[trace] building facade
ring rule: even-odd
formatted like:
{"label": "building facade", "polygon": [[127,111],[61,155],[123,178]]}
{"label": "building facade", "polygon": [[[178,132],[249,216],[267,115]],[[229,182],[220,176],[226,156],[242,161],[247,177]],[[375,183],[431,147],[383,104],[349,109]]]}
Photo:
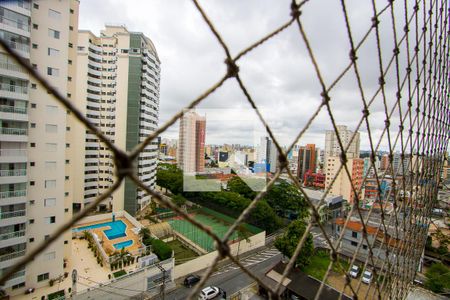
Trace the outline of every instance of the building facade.
{"label": "building facade", "polygon": [[[350,145],[346,153],[348,158],[360,158],[360,135],[357,131],[352,141],[351,139],[354,133],[353,131],[347,129],[347,126],[339,125],[337,127],[340,139],[345,149],[350,143]],[[334,130],[326,130],[325,147],[325,154],[324,161],[326,164],[327,157],[334,156],[340,156],[342,150],[339,145],[338,138]]]}
{"label": "building facade", "polygon": [[305,175],[308,171],[315,172],[316,168],[316,153],[315,144],[308,144],[305,146],[301,146],[298,153],[298,157],[297,176],[301,182],[303,180]]}
{"label": "building facade", "polygon": [[278,156],[278,152],[276,147],[271,138],[266,136],[267,137],[261,137],[260,142],[258,146],[257,159],[257,163],[261,163],[266,164],[266,168],[268,172],[275,173],[277,169],[278,159],[277,161]]}
{"label": "building facade", "polygon": [[[94,125],[119,148],[130,151],[147,136],[155,131],[158,125],[159,107],[160,63],[155,47],[150,39],[139,32],[130,32],[123,26],[106,26],[99,36],[83,29],[78,32],[76,90],[74,103]],[[76,177],[74,184],[74,210],[78,210],[91,202],[113,184],[115,172],[112,153],[108,149],[94,134],[88,131],[80,123],[72,122],[72,138],[77,150],[75,157],[77,161],[73,171]],[[133,215],[151,202],[150,197],[140,190],[127,178],[114,194],[100,205],[99,209],[119,211],[124,210]],[[155,138],[139,155],[135,164],[136,172],[140,180],[150,187],[154,187],[156,179],[156,168],[158,152],[158,142]]]}
{"label": "building facade", "polygon": [[187,173],[203,172],[205,163],[205,147],[206,125],[206,118],[197,114],[194,110],[185,112],[180,120],[179,138],[178,142],[177,163],[178,167]]}
{"label": "building facade", "polygon": [[[356,199],[355,194],[352,186],[355,188],[356,192],[360,194],[360,199],[362,199],[361,192],[361,188],[363,176],[364,163],[363,159],[356,158],[354,159],[348,159],[347,163],[346,165],[349,171],[351,178],[346,174],[344,167],[339,171],[341,164],[339,157],[328,157],[326,162],[325,171],[325,188],[328,188],[331,184],[330,194],[335,196],[342,195],[344,199],[353,204]],[[336,175],[336,179],[333,184],[331,183]]]}
{"label": "building facade", "polygon": [[[66,175],[66,171],[73,162],[68,159],[66,150],[73,146],[66,139],[67,126],[65,109],[43,88],[9,57],[2,48],[0,54],[0,238],[0,273],[3,274],[27,253],[31,251],[51,235],[59,226],[72,217],[71,210],[72,195],[70,188],[72,178]],[[72,67],[76,60],[74,49],[76,45],[76,30],[78,26],[78,0],[60,1],[42,1],[16,0],[0,2],[0,36],[21,56],[32,64],[57,89],[64,95],[70,96],[74,88],[71,81],[73,74]],[[10,295],[22,294],[26,288],[38,288],[48,284],[49,280],[65,275],[64,263],[70,258],[71,248],[71,237],[69,231],[52,244],[29,264],[11,277],[2,288]]]}

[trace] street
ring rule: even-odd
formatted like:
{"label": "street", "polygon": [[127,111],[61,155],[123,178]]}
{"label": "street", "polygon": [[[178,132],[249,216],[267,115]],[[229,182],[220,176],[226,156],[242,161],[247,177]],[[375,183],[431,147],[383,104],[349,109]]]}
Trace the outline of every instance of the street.
{"label": "street", "polygon": [[[219,287],[226,292],[227,296],[229,296],[239,291],[255,281],[234,264],[230,264],[224,266],[214,273],[212,275],[206,282],[204,287],[212,285]],[[241,261],[249,270],[258,276],[265,274],[269,269],[281,259],[281,254],[274,248],[268,248],[243,259]],[[165,299],[176,300],[186,299],[192,289],[190,289],[180,285],[178,288],[166,294]]]}

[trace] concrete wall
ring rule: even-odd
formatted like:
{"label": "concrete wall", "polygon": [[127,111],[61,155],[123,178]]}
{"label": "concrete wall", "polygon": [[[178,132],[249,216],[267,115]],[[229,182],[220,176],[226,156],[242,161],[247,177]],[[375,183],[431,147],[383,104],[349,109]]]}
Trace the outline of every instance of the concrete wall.
{"label": "concrete wall", "polygon": [[[176,279],[201,270],[210,266],[214,260],[218,255],[218,251],[214,251],[204,255],[180,265],[175,266],[174,273],[174,278]],[[230,246],[232,255],[236,255],[239,248],[239,254],[242,254],[251,250],[256,249],[265,245],[265,239],[266,235],[264,230],[263,232],[257,234],[250,237],[248,241],[244,240],[241,241],[239,246],[238,241]]]}

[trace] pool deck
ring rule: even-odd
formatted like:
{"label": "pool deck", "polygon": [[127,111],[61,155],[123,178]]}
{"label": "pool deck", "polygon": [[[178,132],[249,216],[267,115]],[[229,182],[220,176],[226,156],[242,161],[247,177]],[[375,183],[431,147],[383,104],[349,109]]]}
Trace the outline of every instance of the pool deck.
{"label": "pool deck", "polygon": [[[108,255],[113,253],[115,251],[121,251],[114,248],[113,244],[114,244],[129,240],[133,240],[134,243],[130,246],[123,249],[131,252],[136,251],[143,246],[140,242],[140,237],[133,232],[132,229],[135,228],[126,218],[120,217],[115,219],[116,221],[121,220],[126,224],[126,236],[118,238],[111,240],[110,241],[103,231],[111,226],[107,226],[93,229],[91,231],[95,233],[99,237],[100,241],[103,241],[103,247],[105,251]],[[81,224],[76,227],[82,227],[102,223],[112,221],[110,220],[103,220],[101,221]]]}

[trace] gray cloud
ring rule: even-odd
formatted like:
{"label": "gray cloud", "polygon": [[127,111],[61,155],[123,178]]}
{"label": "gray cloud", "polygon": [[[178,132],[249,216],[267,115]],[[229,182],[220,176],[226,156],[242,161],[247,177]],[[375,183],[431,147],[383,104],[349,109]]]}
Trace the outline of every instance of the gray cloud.
{"label": "gray cloud", "polygon": [[[194,6],[190,1],[144,1],[132,0],[125,2],[117,0],[97,1],[82,0],[80,6],[80,28],[98,33],[106,23],[125,24],[129,30],[142,32],[153,40],[162,62],[160,109],[160,124],[166,121],[175,113],[225,75],[224,52]],[[295,136],[304,126],[321,102],[321,88],[298,28],[294,25],[242,58],[238,63],[241,77],[258,106],[282,144],[290,144]],[[202,5],[234,55],[288,20],[290,1],[277,1],[261,0],[245,1],[233,0],[229,1],[201,1]],[[310,1],[303,7],[301,19],[327,87],[349,63],[349,43],[340,1]],[[330,104],[337,123],[355,128],[362,115],[362,102],[354,73],[351,69],[330,93],[332,100]],[[379,69],[375,35],[373,31],[358,53],[358,64],[367,102],[378,88]],[[207,143],[236,143],[249,144],[250,126],[224,121],[220,122],[207,122]],[[198,107],[218,109],[231,108],[251,108],[235,81],[230,80]],[[359,41],[371,26],[372,7],[370,3],[361,1],[347,1],[350,22],[355,43]],[[324,107],[299,144],[315,143],[322,148],[324,143],[324,131],[333,128]],[[383,60],[386,67],[394,46],[390,14],[388,10],[381,18],[380,33],[382,40]],[[385,118],[383,100],[379,94],[371,107],[370,123],[375,138],[379,138],[384,126]],[[395,68],[393,64],[387,77],[386,96],[389,110],[394,105],[396,89]],[[404,17],[400,5],[396,3],[398,36],[403,35]],[[361,148],[366,149],[370,148],[365,123],[361,128]],[[398,108],[392,120],[392,136],[397,134],[399,122]],[[169,127],[164,137],[177,138],[178,124]],[[402,45],[400,73],[402,78],[405,74],[405,46]],[[385,136],[381,147],[386,149],[387,141]],[[402,109],[407,109],[403,102]]]}

